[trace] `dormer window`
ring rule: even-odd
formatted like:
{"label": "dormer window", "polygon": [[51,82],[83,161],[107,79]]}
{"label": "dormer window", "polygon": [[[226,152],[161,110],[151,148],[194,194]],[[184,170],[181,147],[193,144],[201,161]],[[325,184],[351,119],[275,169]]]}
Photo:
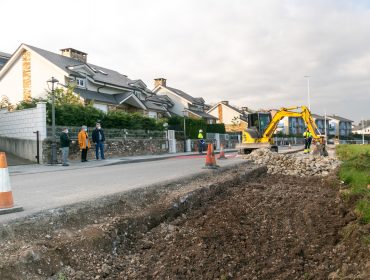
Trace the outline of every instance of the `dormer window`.
{"label": "dormer window", "polygon": [[84,78],[76,78],[76,82],[78,87],[85,88],[85,85],[86,83]]}

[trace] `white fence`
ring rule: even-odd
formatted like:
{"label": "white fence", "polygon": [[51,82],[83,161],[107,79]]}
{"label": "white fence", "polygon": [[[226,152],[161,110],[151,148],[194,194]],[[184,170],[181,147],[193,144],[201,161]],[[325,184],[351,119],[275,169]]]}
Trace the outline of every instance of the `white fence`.
{"label": "white fence", "polygon": [[[0,110],[0,150],[14,154],[22,158],[28,159],[32,161],[36,161],[37,149],[38,144],[36,140],[36,131],[39,131],[39,140],[41,141],[46,138],[46,103],[38,103],[36,108],[22,110],[11,112],[4,110]],[[41,154],[39,158],[43,158]]]}
{"label": "white fence", "polygon": [[35,136],[34,132],[39,131],[41,140],[42,139],[46,138],[46,103],[38,103],[36,108],[27,109],[16,111],[10,112],[6,109],[0,110],[0,136],[22,139],[34,140]]}

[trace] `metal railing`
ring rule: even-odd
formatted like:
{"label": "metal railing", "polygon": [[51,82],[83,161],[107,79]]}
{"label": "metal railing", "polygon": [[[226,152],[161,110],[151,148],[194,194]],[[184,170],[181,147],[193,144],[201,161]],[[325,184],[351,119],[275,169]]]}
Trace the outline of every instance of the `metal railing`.
{"label": "metal railing", "polygon": [[275,144],[279,146],[288,146],[289,144],[292,145],[299,145],[304,144],[304,138],[294,137],[274,137],[273,139]]}
{"label": "metal railing", "polygon": [[339,144],[369,144],[370,142],[370,141],[366,140],[364,140],[364,143],[362,139],[360,140],[339,140]]}

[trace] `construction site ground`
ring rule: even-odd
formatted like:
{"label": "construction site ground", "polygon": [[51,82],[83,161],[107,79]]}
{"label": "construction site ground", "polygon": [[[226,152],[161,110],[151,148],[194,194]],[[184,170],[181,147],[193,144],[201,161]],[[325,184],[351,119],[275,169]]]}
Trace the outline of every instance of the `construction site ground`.
{"label": "construction site ground", "polygon": [[370,279],[370,226],[359,224],[353,211],[351,201],[342,199],[340,192],[342,185],[338,180],[335,171],[324,177],[317,176],[301,177],[267,173],[267,168],[247,162],[178,181],[173,181],[104,198],[98,201],[66,207],[32,219],[22,219],[0,227],[0,279],[205,279],[262,279]]}

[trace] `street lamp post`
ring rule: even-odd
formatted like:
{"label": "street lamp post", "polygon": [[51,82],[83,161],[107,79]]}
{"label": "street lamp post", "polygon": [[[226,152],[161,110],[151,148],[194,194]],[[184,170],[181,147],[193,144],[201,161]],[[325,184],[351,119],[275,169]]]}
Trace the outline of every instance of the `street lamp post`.
{"label": "street lamp post", "polygon": [[56,78],[52,77],[51,79],[47,81],[48,85],[51,84],[52,102],[52,135],[51,154],[51,163],[52,165],[56,165],[57,164],[57,160],[56,141],[56,135],[55,116],[55,93],[54,84],[59,82]]}
{"label": "street lamp post", "polygon": [[186,110],[183,111],[184,117],[184,152],[188,151],[186,149]]}
{"label": "street lamp post", "polygon": [[364,124],[364,118],[362,118],[362,143],[364,146],[365,142],[364,135],[365,131]]}
{"label": "street lamp post", "polygon": [[308,76],[304,76],[307,80],[307,95],[308,107],[311,112],[310,105],[310,79],[309,81],[310,76],[306,75]]}

